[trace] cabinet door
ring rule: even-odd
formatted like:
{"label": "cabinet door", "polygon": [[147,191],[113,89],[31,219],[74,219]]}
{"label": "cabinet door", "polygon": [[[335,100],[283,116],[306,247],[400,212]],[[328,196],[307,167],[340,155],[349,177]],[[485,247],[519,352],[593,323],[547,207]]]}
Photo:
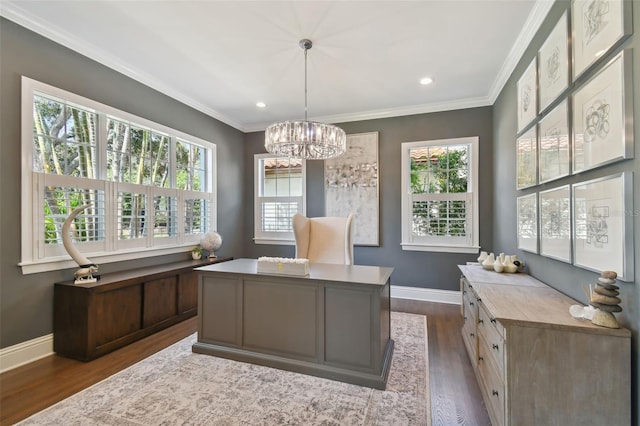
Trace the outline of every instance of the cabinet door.
{"label": "cabinet door", "polygon": [[169,277],[145,282],[144,287],[143,327],[146,328],[171,318],[177,316],[177,287],[178,275]]}
{"label": "cabinet door", "polygon": [[197,297],[198,283],[198,277],[196,272],[187,272],[179,275],[178,280],[178,314],[192,313],[197,314],[197,305],[198,301]]}
{"label": "cabinet door", "polygon": [[[135,286],[126,287],[111,291],[99,293],[94,293],[95,309],[92,316],[95,322],[88,327],[89,333],[93,330],[95,333],[95,347],[99,347],[110,342],[138,331],[141,327],[140,321],[141,315],[140,311],[142,294],[140,285],[133,285]],[[89,341],[94,340],[89,337]]]}

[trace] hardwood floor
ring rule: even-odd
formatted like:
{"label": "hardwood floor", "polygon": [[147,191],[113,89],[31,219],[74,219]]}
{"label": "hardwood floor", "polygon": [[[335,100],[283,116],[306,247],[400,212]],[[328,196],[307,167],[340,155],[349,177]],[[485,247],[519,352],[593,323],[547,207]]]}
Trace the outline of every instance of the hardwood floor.
{"label": "hardwood floor", "polygon": [[[11,425],[139,361],[195,332],[197,327],[196,318],[192,318],[90,362],[80,362],[53,355],[7,372],[0,375],[0,425]],[[397,299],[392,299],[392,310],[427,315],[429,348],[431,406],[433,425],[491,425],[470,363],[464,348],[460,331],[462,324],[459,306]]]}
{"label": "hardwood floor", "polygon": [[462,339],[461,330],[463,322],[459,305],[455,305],[397,299],[392,299],[392,311],[406,312],[426,315],[428,328],[429,372],[432,426],[465,425],[491,426],[487,411],[482,400],[481,393]]}

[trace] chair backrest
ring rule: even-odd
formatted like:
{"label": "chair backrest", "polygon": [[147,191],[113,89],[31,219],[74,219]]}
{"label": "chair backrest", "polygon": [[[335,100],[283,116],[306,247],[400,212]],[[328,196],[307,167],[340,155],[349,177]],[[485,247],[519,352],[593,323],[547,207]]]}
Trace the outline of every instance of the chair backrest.
{"label": "chair backrest", "polygon": [[352,223],[353,213],[346,217],[323,217],[309,218],[297,213],[293,218],[293,226],[296,242],[296,258],[305,258],[314,263],[327,263],[353,265]]}

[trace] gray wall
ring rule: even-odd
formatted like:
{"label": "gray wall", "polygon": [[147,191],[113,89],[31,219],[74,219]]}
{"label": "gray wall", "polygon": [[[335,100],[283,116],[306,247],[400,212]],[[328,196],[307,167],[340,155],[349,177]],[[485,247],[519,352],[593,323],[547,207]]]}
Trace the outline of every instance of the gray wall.
{"label": "gray wall", "polygon": [[[558,261],[537,255],[517,250],[515,234],[516,224],[516,196],[536,191],[532,190],[515,191],[516,172],[514,162],[516,157],[515,150],[516,118],[516,83],[563,12],[569,8],[569,2],[563,1],[555,4],[538,32],[527,49],[517,67],[494,105],[494,125],[495,149],[493,153],[493,161],[497,166],[494,173],[494,197],[493,220],[494,225],[493,240],[494,244],[493,251],[516,253],[527,263],[531,274],[537,278],[585,304],[587,303],[586,297],[582,290],[582,286],[596,281],[598,274]],[[633,218],[634,233],[627,238],[634,238],[635,248],[635,282],[621,283],[621,293],[623,312],[617,315],[619,322],[633,331],[631,372],[633,379],[632,399],[635,408],[633,424],[638,424],[638,408],[640,404],[638,385],[640,379],[638,334],[640,326],[640,216],[637,209],[640,204],[640,113],[640,82],[638,78],[640,67],[640,2],[635,2],[633,10],[634,35],[622,47],[633,47],[633,62],[635,92],[629,90],[629,95],[634,97],[635,110],[634,121],[635,158],[559,180],[551,184],[541,185],[538,189],[545,189],[569,183],[575,183],[624,171],[634,171],[633,194],[635,209],[631,206],[626,207]]]}
{"label": "gray wall", "polygon": [[[1,104],[0,129],[0,227],[2,237],[0,241],[0,347],[6,347],[53,332],[53,282],[72,279],[73,269],[47,273],[23,275],[18,265],[21,251],[20,226],[27,226],[21,223],[20,200],[21,163],[20,114],[21,75],[26,76],[162,124],[217,144],[218,162],[218,229],[225,240],[219,255],[237,256],[241,252],[243,228],[241,218],[243,200],[237,188],[244,186],[243,153],[243,137],[242,133],[135,81],[0,17],[0,99]],[[184,254],[101,265],[101,273],[189,258],[186,249]]]}
{"label": "gray wall", "polygon": [[[488,248],[492,243],[493,174],[492,169],[492,107],[485,107],[452,111],[346,123],[339,124],[349,134],[378,131],[379,137],[380,247],[355,246],[355,264],[389,266],[395,267],[391,280],[393,285],[452,290],[458,290],[460,273],[456,265],[477,259],[477,255],[407,251],[401,250],[401,143],[435,139],[480,136],[480,245]],[[275,256],[294,256],[294,246],[257,245],[253,243],[253,154],[264,152],[264,132],[246,134],[244,166],[247,174],[247,182],[244,193],[244,202],[246,206],[244,252],[249,258],[264,255]],[[324,216],[323,161],[307,161],[307,216]]]}

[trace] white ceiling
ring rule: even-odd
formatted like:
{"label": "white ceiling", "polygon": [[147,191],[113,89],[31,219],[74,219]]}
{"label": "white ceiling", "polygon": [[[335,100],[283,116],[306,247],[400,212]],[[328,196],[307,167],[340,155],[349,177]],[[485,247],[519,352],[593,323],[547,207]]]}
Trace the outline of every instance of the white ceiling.
{"label": "white ceiling", "polygon": [[[310,38],[314,44],[308,55],[308,90],[309,118],[329,122],[341,122],[488,105],[492,104],[553,2],[549,0],[439,0],[417,1],[154,1],[2,0],[0,12],[3,16],[175,98],[242,131],[263,130],[270,122],[304,118],[304,54],[298,43],[301,38]],[[421,86],[418,81],[426,75],[434,79],[431,85]],[[268,108],[256,108],[256,101],[264,101]]]}

